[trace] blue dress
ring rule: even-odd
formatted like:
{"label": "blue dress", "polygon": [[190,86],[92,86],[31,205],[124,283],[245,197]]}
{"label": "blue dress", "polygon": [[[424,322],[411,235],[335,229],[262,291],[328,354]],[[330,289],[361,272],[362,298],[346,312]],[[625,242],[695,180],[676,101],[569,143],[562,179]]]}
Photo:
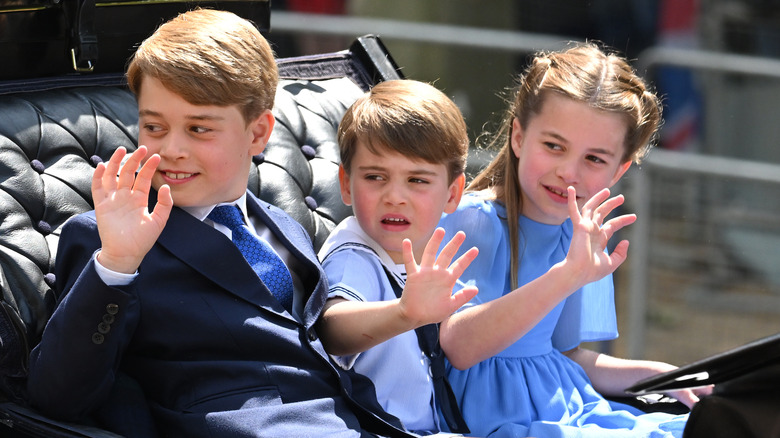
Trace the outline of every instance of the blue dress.
{"label": "blue dress", "polygon": [[[617,333],[612,276],[587,285],[562,302],[525,336],[498,354],[463,371],[448,366],[448,376],[465,419],[474,436],[507,437],[681,437],[687,416],[659,413],[645,414],[634,408],[607,400],[595,391],[583,369],[576,363],[561,353],[586,342],[614,339]],[[481,199],[475,195],[465,195],[456,212],[444,217],[440,223],[447,231],[446,242],[460,229],[467,234],[461,252],[476,245],[480,253],[461,278],[463,282],[477,285],[480,293],[468,305],[475,305],[495,299],[512,290],[508,270],[510,253],[505,209],[498,203]],[[561,225],[542,224],[520,216],[520,255],[519,284],[523,285],[547,272],[551,266],[565,258],[571,240],[572,226],[569,220]]]}

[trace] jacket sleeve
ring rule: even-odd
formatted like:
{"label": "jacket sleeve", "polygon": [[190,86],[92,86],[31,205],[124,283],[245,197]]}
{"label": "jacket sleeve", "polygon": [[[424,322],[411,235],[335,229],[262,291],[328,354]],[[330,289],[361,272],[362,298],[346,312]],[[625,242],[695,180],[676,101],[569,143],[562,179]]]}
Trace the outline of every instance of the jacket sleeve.
{"label": "jacket sleeve", "polygon": [[120,288],[107,286],[99,277],[95,269],[94,253],[101,247],[94,215],[84,214],[71,219],[63,228],[56,258],[55,272],[57,280],[58,303],[44,330],[41,341],[32,351],[29,362],[28,395],[32,405],[51,417],[66,420],[77,420],[86,416],[100,406],[108,397],[117,374],[119,365],[139,319],[139,303],[133,291],[134,283]]}

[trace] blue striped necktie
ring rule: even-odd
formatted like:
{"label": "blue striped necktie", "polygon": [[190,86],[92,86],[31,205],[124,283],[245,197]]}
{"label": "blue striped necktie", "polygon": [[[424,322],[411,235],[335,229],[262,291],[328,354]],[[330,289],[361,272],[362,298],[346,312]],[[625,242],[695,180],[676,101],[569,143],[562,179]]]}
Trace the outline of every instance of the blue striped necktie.
{"label": "blue striped necktie", "polygon": [[208,216],[208,218],[229,228],[232,233],[232,240],[263,282],[282,305],[289,311],[292,306],[293,289],[291,276],[288,269],[281,259],[273,250],[268,243],[252,234],[244,225],[243,216],[239,208],[235,205],[231,206],[224,205],[215,207]]}

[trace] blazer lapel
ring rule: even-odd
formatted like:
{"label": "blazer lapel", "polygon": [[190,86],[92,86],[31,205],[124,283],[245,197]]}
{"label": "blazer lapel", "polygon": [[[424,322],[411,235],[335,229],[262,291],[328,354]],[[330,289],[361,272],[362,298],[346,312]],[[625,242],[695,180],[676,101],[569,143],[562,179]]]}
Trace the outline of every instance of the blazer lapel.
{"label": "blazer lapel", "polygon": [[157,242],[180,260],[227,291],[244,300],[288,319],[293,319],[276,300],[272,299],[271,295],[248,264],[238,249],[225,235],[205,224],[179,208],[173,208],[167,224]]}

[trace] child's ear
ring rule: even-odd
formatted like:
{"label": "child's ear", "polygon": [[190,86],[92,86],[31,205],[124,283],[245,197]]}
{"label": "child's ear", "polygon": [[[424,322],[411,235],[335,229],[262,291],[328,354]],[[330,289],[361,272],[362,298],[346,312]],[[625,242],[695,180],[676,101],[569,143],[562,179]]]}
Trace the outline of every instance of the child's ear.
{"label": "child's ear", "polygon": [[609,187],[613,186],[618,182],[631,166],[632,162],[631,160],[621,164],[620,165],[616,171],[616,172],[611,181]]}
{"label": "child's ear", "polygon": [[445,205],[444,212],[448,214],[453,213],[457,208],[462,197],[464,191],[465,185],[465,174],[461,174],[449,185],[449,199]]}
{"label": "child's ear", "polygon": [[520,123],[519,118],[515,117],[512,122],[512,132],[510,138],[510,145],[514,154],[516,158],[519,158],[520,149],[522,145],[523,133],[523,128]]}
{"label": "child's ear", "polygon": [[257,155],[263,152],[270,138],[275,123],[275,119],[271,110],[265,110],[257,118],[250,122],[250,127],[252,135],[252,140],[250,148],[250,153],[252,156]]}
{"label": "child's ear", "polygon": [[350,183],[350,179],[348,174],[341,163],[339,166],[338,174],[340,187],[340,191],[343,203],[348,206],[352,206],[351,190]]}

